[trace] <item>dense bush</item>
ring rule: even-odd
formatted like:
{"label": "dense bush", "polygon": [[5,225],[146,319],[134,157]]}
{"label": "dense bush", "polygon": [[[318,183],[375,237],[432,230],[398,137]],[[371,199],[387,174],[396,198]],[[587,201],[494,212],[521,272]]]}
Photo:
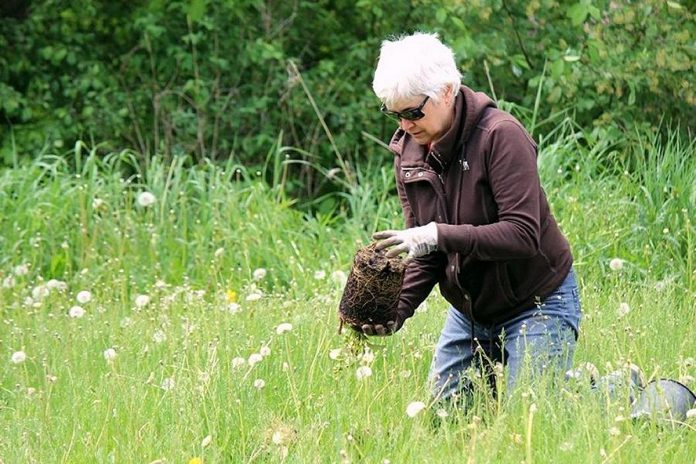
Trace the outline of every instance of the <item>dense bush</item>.
{"label": "dense bush", "polygon": [[[287,156],[330,168],[350,158],[366,159],[382,152],[374,137],[384,140],[394,127],[380,116],[370,83],[380,41],[388,36],[417,29],[437,31],[455,48],[469,85],[494,92],[498,98],[539,109],[534,112],[535,132],[551,130],[552,124],[542,124],[547,116],[570,108],[582,125],[618,123],[631,130],[635,124],[655,123],[665,116],[688,122],[693,120],[696,104],[694,84],[696,24],[693,20],[693,2],[608,2],[536,0],[532,2],[484,0],[462,2],[413,0],[409,2],[333,0],[278,2],[267,0],[141,0],[123,3],[100,0],[14,0],[14,10],[0,9],[0,140],[0,158],[6,165],[42,147],[71,147],[76,139],[104,141],[107,149],[131,148],[142,154],[192,155],[195,160],[234,157],[247,165],[262,165],[270,149],[283,147]],[[302,163],[293,187],[314,197],[321,180]]]}

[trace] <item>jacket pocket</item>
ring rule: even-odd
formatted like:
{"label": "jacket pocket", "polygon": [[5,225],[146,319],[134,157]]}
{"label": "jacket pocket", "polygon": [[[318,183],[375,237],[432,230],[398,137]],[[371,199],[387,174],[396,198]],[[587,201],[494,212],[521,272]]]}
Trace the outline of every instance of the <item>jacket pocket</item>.
{"label": "jacket pocket", "polygon": [[497,263],[495,266],[496,280],[500,290],[508,304],[512,307],[518,303],[519,299],[515,293],[511,283],[509,275],[507,269],[507,265],[502,263]]}

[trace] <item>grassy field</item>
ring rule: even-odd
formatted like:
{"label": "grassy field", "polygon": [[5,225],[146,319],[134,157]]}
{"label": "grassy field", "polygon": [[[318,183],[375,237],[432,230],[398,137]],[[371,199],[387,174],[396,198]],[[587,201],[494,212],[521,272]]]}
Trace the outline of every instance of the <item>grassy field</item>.
{"label": "grassy field", "polygon": [[[185,168],[182,160],[152,159],[144,175],[127,151],[100,158],[81,143],[65,157],[47,157],[0,172],[0,463],[162,463],[313,462],[418,463],[449,462],[696,463],[696,421],[675,428],[630,420],[626,396],[612,401],[582,385],[524,384],[502,399],[482,391],[468,411],[446,409],[431,403],[425,378],[447,305],[435,292],[397,335],[365,345],[338,333],[337,306],[353,252],[375,229],[401,225],[387,154],[372,167],[356,170],[361,183],[344,184],[347,194],[334,214],[305,215],[284,194],[280,162],[271,163],[265,172],[250,172],[233,163]],[[584,312],[575,364],[594,363],[603,374],[630,362],[640,365],[650,378],[671,377],[696,387],[696,226],[696,141],[644,136],[644,146],[627,152],[602,139],[576,133],[570,125],[541,145],[540,170],[553,210],[573,246]],[[414,401],[426,407],[412,418],[406,411]]]}

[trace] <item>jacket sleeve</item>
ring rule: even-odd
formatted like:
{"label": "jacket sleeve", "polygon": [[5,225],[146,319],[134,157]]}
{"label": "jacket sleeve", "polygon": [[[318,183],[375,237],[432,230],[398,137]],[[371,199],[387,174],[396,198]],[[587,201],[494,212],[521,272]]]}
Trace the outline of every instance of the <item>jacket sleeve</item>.
{"label": "jacket sleeve", "polygon": [[504,120],[495,125],[489,134],[486,162],[489,183],[498,211],[497,221],[491,224],[476,226],[467,224],[457,225],[438,224],[438,249],[445,252],[459,252],[480,260],[502,260],[532,257],[538,252],[540,244],[540,223],[542,194],[536,161],[536,146],[524,129],[514,120]]}
{"label": "jacket sleeve", "polygon": [[[412,316],[419,305],[428,297],[434,286],[440,279],[440,274],[444,272],[446,257],[443,253],[435,252],[423,257],[412,260],[406,269],[397,311],[400,319],[399,325]],[[410,228],[416,225],[415,219],[406,196],[400,173],[400,158],[396,155],[394,163],[397,189],[402,207],[406,227]]]}

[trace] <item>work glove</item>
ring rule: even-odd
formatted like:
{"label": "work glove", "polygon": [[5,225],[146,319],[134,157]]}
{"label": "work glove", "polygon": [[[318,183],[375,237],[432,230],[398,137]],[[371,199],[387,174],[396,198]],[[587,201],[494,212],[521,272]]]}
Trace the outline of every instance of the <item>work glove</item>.
{"label": "work glove", "polygon": [[431,222],[424,226],[411,228],[399,231],[393,230],[382,231],[374,233],[372,237],[375,240],[379,240],[376,245],[376,250],[392,247],[386,254],[387,257],[394,257],[406,251],[408,259],[422,257],[436,250],[437,248],[437,227],[435,222]]}
{"label": "work glove", "polygon": [[392,320],[389,321],[385,324],[365,324],[352,326],[353,330],[371,336],[388,336],[393,334],[399,330],[403,325],[403,320],[399,314],[395,313]]}

